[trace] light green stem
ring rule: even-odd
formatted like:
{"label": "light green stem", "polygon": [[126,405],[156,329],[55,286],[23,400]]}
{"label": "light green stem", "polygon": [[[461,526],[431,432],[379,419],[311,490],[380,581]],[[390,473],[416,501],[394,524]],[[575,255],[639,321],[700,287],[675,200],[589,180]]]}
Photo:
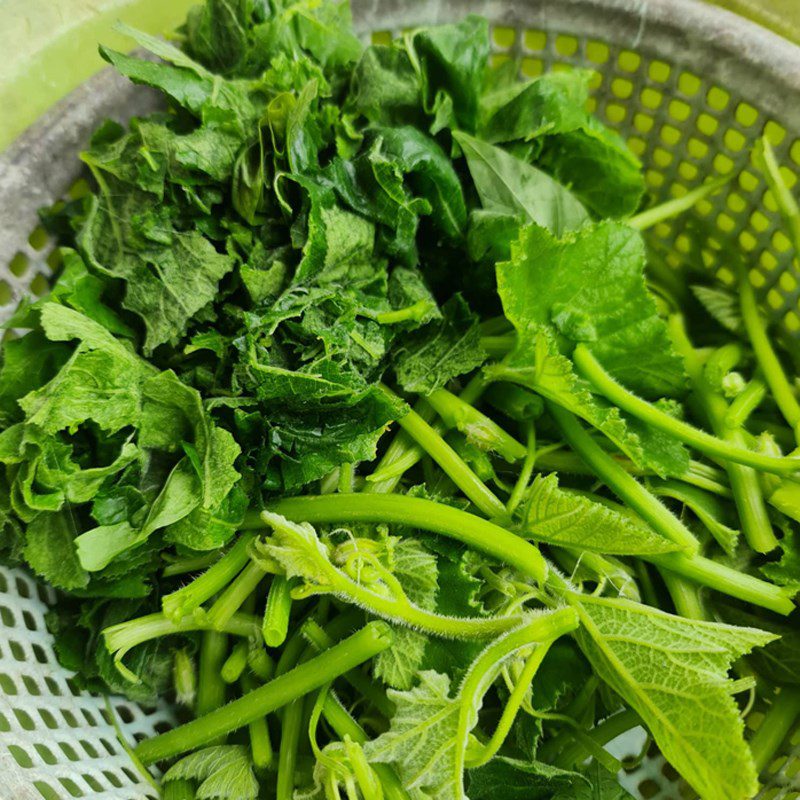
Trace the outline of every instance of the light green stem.
{"label": "light green stem", "polygon": [[[209,630],[202,634],[199,657],[198,686],[195,708],[195,713],[198,717],[213,711],[225,703],[226,686],[221,676],[221,670],[227,654],[228,640],[227,635],[215,630]],[[224,734],[211,740],[215,744],[220,744],[224,742]]]}
{"label": "light green stem", "polygon": [[287,636],[292,603],[289,580],[283,575],[274,575],[269,590],[262,625],[262,632],[265,643],[270,647],[278,647],[283,644]]}
{"label": "light green stem", "polygon": [[508,514],[512,517],[527,491],[532,476],[536,461],[536,435],[534,423],[530,421],[527,425],[527,452],[520,473],[510,496],[507,502],[506,507]]}
{"label": "light green stem", "polygon": [[[250,741],[251,756],[255,767],[259,770],[267,770],[272,763],[274,753],[266,717],[262,716],[254,720],[248,724],[248,730]],[[244,693],[248,693],[258,688],[258,683],[252,675],[246,673],[241,676],[241,685]]]}
{"label": "light green stem", "polygon": [[583,376],[603,395],[614,404],[646,423],[713,457],[734,462],[764,471],[779,474],[800,472],[800,459],[784,457],[775,457],[752,451],[712,435],[670,415],[630,392],[610,376],[584,345],[580,344],[574,349],[573,360]]}
{"label": "light green stem", "polygon": [[754,290],[744,269],[739,284],[739,296],[743,322],[757,361],[779,409],[800,443],[800,404],[767,335],[766,327],[759,312]]}
{"label": "light green stem", "polygon": [[[766,553],[776,548],[778,543],[774,535],[757,475],[752,468],[728,461],[725,465],[731,489],[741,522],[741,528],[751,548],[757,552]],[[688,337],[680,315],[673,315],[668,322],[668,328],[675,348],[683,357],[687,372],[692,382],[694,396],[713,429],[722,437],[739,446],[746,446],[746,438],[742,429],[731,429],[724,423],[730,408],[721,394],[712,389],[705,377],[701,362]],[[713,358],[726,348],[721,348]]]}
{"label": "light green stem", "polygon": [[221,676],[224,682],[228,684],[234,683],[239,680],[247,666],[248,658],[249,646],[246,641],[240,641],[234,645],[229,655],[221,667]]}
{"label": "light green stem", "polygon": [[562,433],[571,446],[602,480],[631,508],[639,514],[656,532],[690,552],[697,552],[698,542],[691,532],[653,495],[621,467],[607,452],[602,449],[582,427],[574,415],[557,405],[548,401],[547,406]]}
{"label": "light green stem", "polygon": [[277,678],[218,709],[139,744],[135,751],[142,762],[148,764],[164,760],[200,747],[217,738],[247,725],[251,722],[323,686],[389,647],[392,642],[392,630],[386,623],[374,621],[321,655],[295,667]]}
{"label": "light green stem", "polygon": [[506,517],[505,505],[499,499],[475,474],[466,463],[423,418],[411,410],[397,422],[406,433],[414,439],[453,481],[464,494],[468,498],[488,517]]}
{"label": "light green stem", "polygon": [[427,397],[428,402],[440,416],[448,428],[455,428],[465,435],[468,439],[484,449],[496,452],[510,463],[525,458],[526,448],[490,418],[455,395],[444,389],[438,389]]}
{"label": "light green stem", "polygon": [[662,203],[633,216],[627,220],[628,225],[638,230],[643,231],[661,222],[679,215],[691,209],[700,201],[716,193],[732,179],[733,174],[727,174],[711,180],[679,197]]}
{"label": "light green stem", "polygon": [[162,597],[162,608],[166,616],[176,621],[190,614],[201,605],[226,587],[246,565],[249,559],[248,548],[254,537],[252,534],[244,533],[229,551],[201,575],[182,588]]}
{"label": "light green stem", "polygon": [[800,715],[800,689],[787,687],[781,689],[774,699],[771,707],[764,717],[758,729],[750,742],[750,746],[757,769],[760,773],[767,768],[785,739],[795,728],[797,720]]}
{"label": "light green stem", "polygon": [[479,753],[468,758],[466,766],[471,769],[484,765],[495,756],[507,737],[536,673],[550,648],[552,642],[542,642],[528,658],[513,690],[503,709],[501,717],[489,742],[484,745]]}
{"label": "light green stem", "polygon": [[[285,498],[269,505],[269,510],[293,521],[310,523],[377,522],[406,525],[441,534],[459,541],[517,569],[540,583],[547,577],[547,563],[535,546],[496,524],[464,511],[425,499],[403,495],[370,495],[361,493],[352,495],[328,495]],[[252,528],[261,528],[265,525],[259,516],[251,512],[246,516],[245,525]]]}
{"label": "light green stem", "polygon": [[208,612],[207,617],[212,627],[218,630],[222,630],[233,615],[255,590],[266,573],[257,563],[250,561],[236,578],[226,588],[214,603]]}
{"label": "light green stem", "polygon": [[767,391],[766,383],[754,378],[737,397],[731,402],[724,421],[727,427],[736,429],[742,427],[747,421],[750,416],[766,397]]}
{"label": "light green stem", "polygon": [[666,569],[661,569],[660,573],[674,604],[677,614],[688,619],[701,620],[707,620],[708,616],[700,600],[697,586],[680,576]]}

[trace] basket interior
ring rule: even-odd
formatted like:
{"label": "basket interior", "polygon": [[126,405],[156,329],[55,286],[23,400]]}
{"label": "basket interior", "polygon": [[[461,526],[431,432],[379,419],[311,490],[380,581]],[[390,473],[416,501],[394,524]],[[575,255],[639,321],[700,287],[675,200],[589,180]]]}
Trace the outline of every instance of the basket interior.
{"label": "basket interior", "polygon": [[[649,18],[646,4],[619,0],[554,0],[503,5],[489,0],[444,0],[421,3],[353,2],[356,24],[377,42],[385,42],[411,25],[452,20],[472,10],[484,14],[494,23],[492,38],[495,59],[519,58],[526,77],[571,64],[596,69],[591,105],[601,119],[620,131],[644,165],[647,185],[654,200],[678,197],[709,178],[736,170],[739,176],[715,196],[698,204],[694,212],[654,228],[649,239],[659,258],[672,268],[688,264],[711,271],[724,286],[734,284],[734,271],[721,254],[731,245],[743,253],[762,305],[791,349],[800,356],[800,275],[788,236],[783,232],[775,201],[752,162],[749,148],[765,132],[774,147],[788,186],[795,187],[800,169],[800,57],[784,42],[723,12],[706,11],[689,0],[653,0]],[[58,664],[43,620],[50,594],[25,573],[0,567],[0,759],[6,768],[5,799],[77,797],[129,800],[151,796],[118,743],[104,700],[76,692]],[[0,319],[8,316],[23,295],[44,295],[60,259],[43,229],[36,226],[33,208],[15,216],[28,222],[5,230],[7,263],[0,263]],[[654,752],[622,780],[638,798],[674,800],[686,794],[673,770]],[[800,733],[796,731],[764,776],[763,799],[799,798]],[[125,701],[112,703],[127,739],[151,734],[170,722],[168,708],[145,711]],[[73,159],[76,166],[49,200],[85,190],[73,149],[58,156]],[[776,59],[791,54],[795,69],[780,86],[764,56],[772,43]],[[631,755],[642,743],[629,740],[615,745],[615,755]],[[124,117],[125,97],[111,97],[109,107]],[[748,725],[756,728],[761,717],[758,708],[748,716]],[[83,139],[99,118],[83,119]]]}

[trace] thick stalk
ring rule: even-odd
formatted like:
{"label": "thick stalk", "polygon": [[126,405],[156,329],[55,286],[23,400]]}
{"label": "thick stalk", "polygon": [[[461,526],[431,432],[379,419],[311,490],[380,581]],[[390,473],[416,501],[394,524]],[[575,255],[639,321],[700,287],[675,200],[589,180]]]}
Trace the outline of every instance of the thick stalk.
{"label": "thick stalk", "polygon": [[167,759],[202,746],[222,735],[230,733],[312,691],[318,689],[389,647],[392,641],[392,630],[386,623],[374,621],[321,655],[295,667],[279,677],[208,714],[139,744],[135,751],[144,764],[149,764]]}
{"label": "thick stalk", "polygon": [[584,345],[580,344],[574,349],[573,360],[583,376],[604,396],[614,404],[646,423],[713,457],[733,462],[775,474],[789,474],[800,471],[800,459],[795,458],[770,456],[750,450],[728,440],[721,439],[676,418],[630,392],[610,376]]}
{"label": "thick stalk", "polygon": [[[547,563],[535,546],[496,524],[464,511],[425,499],[403,495],[371,495],[370,494],[307,496],[279,500],[269,505],[269,510],[293,521],[310,523],[377,522],[403,524],[441,534],[454,539],[512,566],[542,584],[547,576]],[[248,528],[263,528],[264,524],[260,517],[250,512],[244,523]]]}
{"label": "thick stalk", "polygon": [[794,592],[790,589],[777,586],[726,566],[718,562],[697,555],[689,556],[679,553],[668,553],[645,557],[648,561],[672,571],[694,582],[739,599],[784,615],[790,614],[795,607],[792,599]]}
{"label": "thick stalk", "polygon": [[239,680],[246,669],[248,661],[249,645],[247,641],[239,641],[233,647],[229,655],[222,665],[220,673],[223,681],[228,684],[232,684]]}
{"label": "thick stalk", "polygon": [[[364,730],[352,717],[332,692],[328,690],[322,709],[323,716],[339,738],[343,740],[347,737],[357,744],[364,744],[370,739]],[[409,796],[393,768],[386,764],[375,763],[371,765],[379,779],[383,788],[386,800],[409,800]]]}
{"label": "thick stalk", "polygon": [[691,532],[653,495],[620,466],[618,462],[599,446],[582,427],[574,415],[548,400],[547,407],[562,433],[571,446],[602,480],[631,508],[635,511],[657,532],[689,552],[697,552],[698,542]]}
{"label": "thick stalk", "polygon": [[427,397],[428,402],[442,419],[448,428],[455,428],[465,435],[469,441],[475,442],[484,449],[496,452],[510,463],[524,458],[527,452],[526,447],[515,439],[490,418],[471,405],[466,403],[460,398],[444,389],[438,389]]}
{"label": "thick stalk", "polygon": [[228,552],[201,575],[182,588],[162,597],[162,609],[167,617],[176,621],[190,614],[201,605],[226,587],[248,563],[248,548],[254,537],[251,533],[244,533]]}
{"label": "thick stalk", "polygon": [[[209,623],[203,617],[187,616],[176,623],[159,612],[130,620],[106,628],[102,631],[107,650],[114,654],[116,668],[130,681],[138,683],[140,679],[121,662],[124,657],[132,648],[147,641],[177,633],[183,633],[210,630]],[[252,637],[258,633],[258,621],[254,616],[240,613],[234,615],[225,626],[224,632],[235,636]]]}
{"label": "thick stalk", "polygon": [[[591,730],[586,732],[586,736],[596,745],[602,746],[631,729],[641,725],[641,721],[636,712],[626,709],[607,718],[601,722]],[[564,750],[558,757],[558,764],[563,768],[572,768],[586,753],[585,745],[576,740]]]}
{"label": "thick stalk", "polygon": [[304,697],[299,697],[291,702],[284,708],[281,720],[281,730],[276,785],[276,800],[293,800],[294,794],[298,749],[301,735],[304,725]]}
{"label": "thick stalk", "polygon": [[[376,709],[388,719],[392,716],[395,710],[394,703],[389,699],[384,691],[364,673],[358,670],[354,670],[341,677],[347,682],[364,698],[373,704]],[[313,619],[308,619],[302,626],[301,633],[319,653],[334,647],[335,639]]]}

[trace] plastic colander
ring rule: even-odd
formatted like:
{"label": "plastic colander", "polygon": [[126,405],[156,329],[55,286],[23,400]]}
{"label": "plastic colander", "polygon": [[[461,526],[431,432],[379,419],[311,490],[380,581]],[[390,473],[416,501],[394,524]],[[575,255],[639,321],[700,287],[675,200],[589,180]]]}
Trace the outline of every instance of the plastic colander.
{"label": "plastic colander", "polygon": [[[471,11],[488,17],[496,59],[520,57],[523,72],[530,77],[567,63],[597,70],[592,103],[601,119],[620,131],[643,162],[649,191],[656,200],[676,197],[712,176],[738,170],[738,180],[682,218],[655,227],[650,241],[665,263],[675,268],[688,261],[706,266],[724,285],[733,285],[734,273],[721,254],[731,245],[746,256],[762,306],[800,362],[800,273],[773,198],[751,162],[750,147],[763,132],[770,137],[790,187],[800,174],[800,48],[730,13],[686,0],[353,0],[353,19],[366,38],[383,42],[411,26],[455,21]],[[56,658],[43,616],[55,595],[24,571],[0,567],[0,800],[71,798],[131,800],[154,796],[120,746],[104,699],[77,691]],[[107,115],[121,120],[155,106],[155,96],[107,71],[92,78],[59,103],[0,156],[0,320],[8,316],[22,296],[44,294],[59,258],[43,229],[37,225],[37,208],[80,190],[81,168],[77,156],[95,125]],[[692,796],[657,752],[650,752],[638,767],[621,779],[631,792],[648,800],[672,800]],[[800,797],[793,775],[800,770],[799,730],[784,743],[782,755],[764,771],[762,800]],[[144,709],[117,697],[110,704],[127,740],[159,731],[171,723],[169,708]],[[614,743],[616,756],[642,745],[630,739]],[[748,715],[748,726],[757,727],[762,715],[757,709]],[[699,227],[705,232],[700,246],[696,234]]]}

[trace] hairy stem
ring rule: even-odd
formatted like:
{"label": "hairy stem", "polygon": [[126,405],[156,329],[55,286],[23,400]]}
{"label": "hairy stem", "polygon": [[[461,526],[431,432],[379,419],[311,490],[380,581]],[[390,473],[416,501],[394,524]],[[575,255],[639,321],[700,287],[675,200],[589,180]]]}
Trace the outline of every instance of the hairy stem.
{"label": "hairy stem", "polygon": [[[308,496],[282,499],[270,504],[269,510],[297,522],[305,521],[310,523],[377,522],[402,524],[445,535],[512,566],[540,583],[545,581],[548,565],[536,547],[496,524],[464,511],[425,499],[403,495],[369,495],[363,494]],[[264,524],[259,515],[249,513],[245,521],[247,527],[263,528]]]}

